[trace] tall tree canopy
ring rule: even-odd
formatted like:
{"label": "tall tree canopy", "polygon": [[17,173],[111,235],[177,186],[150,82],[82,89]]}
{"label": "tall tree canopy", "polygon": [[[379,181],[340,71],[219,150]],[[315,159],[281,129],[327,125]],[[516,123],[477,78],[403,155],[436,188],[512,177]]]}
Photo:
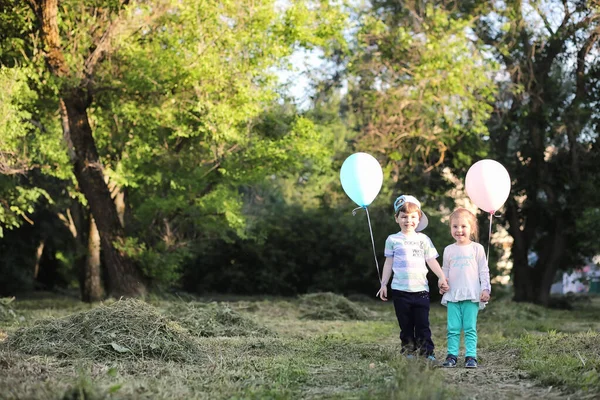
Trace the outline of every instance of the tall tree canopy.
{"label": "tall tree canopy", "polygon": [[356,148],[367,150],[378,156],[384,164],[394,186],[416,192],[442,195],[446,187],[440,179],[429,181],[434,175],[439,178],[442,167],[451,166],[459,171],[469,165],[474,158],[485,153],[482,137],[487,131],[485,123],[492,109],[489,104],[494,93],[493,72],[494,64],[486,61],[469,36],[472,20],[456,18],[442,8],[420,2],[373,1],[370,7],[360,10],[354,52],[347,65],[349,88],[348,104],[354,112],[355,128],[358,132]]}
{"label": "tall tree canopy", "polygon": [[[204,1],[152,0],[148,1],[0,0],[0,67],[0,155],[0,223],[9,229],[47,217],[47,227],[29,243],[40,253],[45,247],[65,244],[48,241],[57,226],[76,243],[62,259],[75,265],[87,256],[85,274],[101,249],[108,276],[108,291],[115,296],[144,293],[147,282],[171,284],[185,274],[207,291],[214,281],[223,289],[232,278],[256,271],[256,277],[269,276],[264,287],[286,292],[294,281],[302,291],[322,285],[314,276],[333,277],[335,252],[313,258],[309,269],[304,249],[354,248],[353,235],[341,239],[333,227],[355,225],[337,220],[343,211],[334,208],[347,201],[337,179],[342,161],[353,151],[366,151],[376,156],[384,168],[386,184],[375,207],[402,191],[421,196],[428,211],[440,213],[454,203],[447,193],[475,161],[489,156],[508,168],[513,184],[502,221],[515,241],[512,250],[515,299],[548,304],[550,287],[558,270],[576,266],[599,251],[593,235],[600,211],[594,200],[600,177],[597,139],[599,82],[598,49],[600,11],[593,1],[408,1],[376,0],[366,3],[313,0]],[[290,57],[297,49],[316,49],[327,60],[310,109],[300,112],[283,92],[276,72],[290,67]],[[366,275],[354,273],[372,257],[369,251],[344,258],[348,284],[354,291]],[[235,265],[219,276],[208,270],[222,264]],[[284,263],[286,282],[278,282],[274,275]],[[248,252],[254,254],[252,267],[238,261]],[[430,229],[443,235],[441,223],[434,220]],[[372,215],[387,221],[383,206]],[[337,242],[320,247],[319,236]],[[275,226],[278,222],[291,224],[290,230]],[[287,248],[296,248],[300,254],[288,256]],[[295,224],[305,227],[294,236]]]}
{"label": "tall tree canopy", "polygon": [[[513,180],[512,194],[506,206],[506,222],[514,242],[512,249],[515,300],[547,304],[557,270],[576,267],[598,252],[598,245],[590,246],[589,235],[593,235],[598,219],[597,189],[600,176],[597,106],[600,92],[600,64],[598,60],[600,29],[600,9],[595,1],[506,1],[502,2],[480,2],[471,11],[478,15],[476,33],[489,51],[502,66],[502,89],[489,124],[492,154],[508,168]],[[536,253],[537,261],[530,265],[527,257]]]}
{"label": "tall tree canopy", "polygon": [[[343,41],[344,15],[326,1],[303,1],[279,6],[272,0],[246,2],[230,1],[100,1],[84,3],[75,1],[31,0],[27,9],[20,2],[6,1],[10,17],[3,19],[2,49],[3,68],[29,68],[33,76],[28,83],[40,97],[37,135],[64,137],[76,183],[97,225],[109,278],[109,289],[114,296],[144,293],[146,278],[172,279],[181,259],[193,251],[193,243],[233,231],[244,232],[239,186],[262,180],[268,175],[312,168],[308,160],[325,160],[326,153],[311,122],[300,117],[294,118],[282,132],[260,130],[262,114],[278,105],[276,69],[286,67],[285,60],[298,46],[328,48]],[[125,195],[126,216],[120,215],[115,200],[118,194]]]}

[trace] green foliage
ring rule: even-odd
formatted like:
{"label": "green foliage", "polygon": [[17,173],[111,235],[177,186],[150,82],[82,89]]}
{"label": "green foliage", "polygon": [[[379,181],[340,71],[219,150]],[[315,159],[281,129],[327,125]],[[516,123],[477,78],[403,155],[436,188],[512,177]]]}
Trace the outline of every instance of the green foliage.
{"label": "green foliage", "polygon": [[578,253],[584,257],[592,257],[596,255],[598,250],[598,246],[597,241],[593,239],[595,234],[595,230],[600,222],[600,209],[595,207],[592,207],[583,209],[576,221],[575,229],[579,238],[578,241]]}
{"label": "green foliage", "polygon": [[[490,134],[490,155],[505,165],[512,179],[511,195],[507,203],[507,218],[505,222],[515,242],[513,249],[516,295],[520,300],[544,302],[557,270],[579,267],[585,259],[598,253],[600,247],[591,245],[585,238],[590,231],[582,215],[592,217],[600,173],[598,168],[597,119],[596,106],[600,84],[597,59],[588,51],[597,46],[597,5],[592,2],[577,2],[569,5],[556,1],[530,3],[510,2],[508,7],[494,3],[478,1],[468,3],[477,17],[474,32],[480,40],[480,48],[486,48],[507,74],[497,77],[501,90],[495,103],[495,110],[488,123]],[[554,9],[561,9],[565,19],[558,25],[551,22]],[[533,266],[528,266],[527,255],[531,252],[537,253],[539,261]]]}
{"label": "green foliage", "polygon": [[25,220],[31,222],[29,217],[34,211],[34,205],[40,198],[48,196],[46,191],[40,188],[28,188],[25,186],[19,186],[20,180],[5,176],[0,176],[0,190],[3,194],[3,201],[0,208],[0,238],[4,236],[3,228],[13,229],[22,225]]}
{"label": "green foliage", "polygon": [[32,221],[27,217],[33,213],[36,202],[42,197],[48,198],[48,194],[44,189],[30,186],[23,175],[32,168],[39,167],[37,163],[41,160],[35,155],[39,149],[32,131],[31,114],[27,109],[36,99],[36,93],[27,85],[27,76],[31,71],[19,68],[10,69],[0,66],[0,85],[3,89],[0,94],[0,192],[3,200],[0,205],[0,239],[3,235],[3,228],[12,229],[18,227],[26,220]]}
{"label": "green foliage", "polygon": [[31,117],[31,113],[25,107],[37,98],[36,93],[29,88],[26,81],[28,71],[20,68],[10,68],[0,67],[0,83],[3,89],[0,95],[0,144],[3,152],[11,152],[16,153],[20,146],[21,147],[31,125],[29,121]]}
{"label": "green foliage", "polygon": [[157,288],[164,288],[174,284],[179,280],[180,274],[181,264],[191,258],[193,254],[188,246],[172,243],[170,247],[168,239],[159,243],[154,247],[148,247],[145,243],[141,243],[137,238],[129,237],[122,243],[115,243],[115,247],[126,254],[140,265],[145,276],[151,277]]}
{"label": "green foliage", "polygon": [[[345,47],[343,28],[347,18],[339,3],[324,1],[305,1],[280,4],[272,0],[184,2],[159,0],[148,3],[135,1],[122,10],[119,2],[98,1],[88,4],[72,1],[60,3],[58,20],[61,47],[68,69],[59,79],[45,72],[44,57],[32,10],[13,2],[6,4],[11,13],[2,16],[2,63],[10,66],[9,73],[18,73],[15,62],[26,66],[20,85],[11,96],[23,119],[31,120],[33,125],[22,127],[10,138],[12,146],[27,135],[35,163],[47,174],[60,179],[61,192],[46,196],[48,202],[58,202],[51,210],[58,213],[72,198],[85,203],[73,187],[68,152],[63,143],[58,94],[71,88],[82,87],[90,102],[87,113],[101,161],[111,189],[126,193],[128,239],[120,248],[134,257],[154,282],[169,285],[176,281],[182,264],[204,247],[203,241],[217,239],[230,242],[247,234],[243,203],[244,191],[272,176],[290,178],[318,173],[327,167],[331,153],[322,134],[312,122],[289,107],[278,104],[281,97],[276,70],[293,68],[288,59],[299,48],[320,48],[326,54]],[[43,194],[45,182],[35,182],[30,196],[26,198],[15,190],[20,184],[0,188],[14,215],[0,214],[0,221],[16,227],[19,215],[43,207],[33,196]],[[110,26],[113,30],[103,48],[106,52],[89,78],[86,61]],[[22,52],[4,52],[17,42],[21,43]],[[22,148],[15,147],[23,160],[28,161]]]}
{"label": "green foliage", "polygon": [[[156,21],[135,34],[138,40],[122,37],[118,39],[118,59],[103,64],[99,74],[107,85],[118,89],[98,94],[91,110],[96,135],[110,179],[126,190],[133,220],[128,230],[139,238],[146,256],[140,258],[146,272],[159,281],[169,283],[181,264],[202,240],[218,238],[227,241],[247,235],[240,188],[263,182],[269,176],[295,176],[322,168],[330,155],[313,123],[277,105],[277,83],[273,68],[283,68],[282,60],[291,55],[296,45],[324,46],[337,38],[318,28],[328,22],[340,23],[341,13],[326,2],[317,2],[314,9],[296,1],[282,13],[277,12],[271,0],[249,3],[237,2],[171,3],[156,17]],[[143,9],[140,14],[131,16],[133,22],[144,24],[144,15],[155,11]],[[272,131],[269,121],[277,121],[277,131]],[[162,265],[167,265],[167,274],[158,271]]]}
{"label": "green foliage", "polygon": [[[355,206],[346,198],[333,208],[324,205],[319,208],[306,207],[301,204],[288,205],[277,196],[271,195],[261,199],[252,199],[255,203],[250,211],[255,217],[250,226],[247,238],[231,242],[219,241],[207,243],[197,256],[184,265],[182,284],[186,290],[196,293],[269,294],[289,296],[314,292],[329,292],[348,294],[365,294],[372,298],[379,287],[379,279],[372,247],[367,216],[361,209],[354,217],[351,211]],[[388,204],[380,207],[370,206],[369,211],[380,274],[383,267],[383,246],[388,235],[399,230]],[[448,228],[432,216],[430,223],[435,232],[443,232],[448,237]],[[432,238],[440,253],[449,241],[440,240],[437,234]],[[436,277],[431,273],[432,287],[436,287]],[[433,293],[431,298],[437,298],[437,293]]]}
{"label": "green foliage", "polygon": [[[61,255],[66,262],[72,255],[61,252],[69,238],[70,233],[57,227],[56,220],[47,214],[45,210],[64,211],[65,199],[68,205],[70,200],[65,188],[69,187],[70,172],[59,123],[40,111],[45,108],[51,107],[36,89],[40,88],[42,78],[36,75],[36,67],[30,66],[0,67],[0,86],[4,88],[0,94],[0,204],[0,247],[4,255],[0,262],[0,291],[7,293],[33,289],[34,266],[41,261],[38,278],[40,286],[52,287],[57,282],[64,284],[76,278],[72,277],[73,269],[60,260]],[[19,40],[10,37],[10,31],[5,31],[8,37],[2,37],[2,47]],[[45,242],[44,252],[36,261],[36,252],[41,242]],[[24,16],[17,13],[12,17],[26,23]],[[8,57],[11,52],[1,54]]]}
{"label": "green foliage", "polygon": [[418,17],[404,15],[385,4],[374,2],[373,9],[366,9],[361,15],[354,56],[349,64],[350,84],[350,102],[360,115],[359,122],[362,133],[358,148],[380,154],[391,168],[386,170],[394,182],[411,180],[411,175],[418,180],[423,172],[446,165],[458,169],[468,167],[475,156],[484,154],[481,139],[487,132],[486,122],[492,110],[489,104],[495,92],[492,75],[496,66],[486,60],[469,39],[469,31],[473,23],[468,19],[453,18],[448,12],[430,5],[418,11]]}
{"label": "green foliage", "polygon": [[[268,207],[271,212],[262,214],[260,219],[254,221],[250,238],[236,241],[232,244],[216,243],[193,262],[185,266],[184,288],[196,292],[212,291],[244,294],[263,293],[291,295],[313,291],[339,291],[361,293],[369,289],[364,283],[371,281],[373,291],[377,286],[377,274],[373,259],[367,222],[364,214],[351,217],[351,206],[345,209],[313,209],[305,210],[300,206],[287,207],[283,204],[262,203],[261,207]],[[384,244],[383,231],[377,231],[376,243]],[[379,218],[372,215],[372,222],[377,225]]]}

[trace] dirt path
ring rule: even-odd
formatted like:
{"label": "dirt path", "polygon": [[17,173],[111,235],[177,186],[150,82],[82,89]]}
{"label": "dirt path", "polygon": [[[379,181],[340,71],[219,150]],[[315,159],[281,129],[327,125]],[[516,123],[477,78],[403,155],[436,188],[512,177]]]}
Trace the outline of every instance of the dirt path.
{"label": "dirt path", "polygon": [[528,377],[526,372],[517,370],[509,365],[496,363],[497,359],[503,359],[480,351],[481,360],[487,360],[476,369],[465,369],[461,358],[456,368],[441,368],[445,376],[445,380],[449,385],[456,386],[464,393],[465,399],[476,400],[533,399],[579,399],[579,396],[566,394],[557,388],[541,386],[536,382]]}

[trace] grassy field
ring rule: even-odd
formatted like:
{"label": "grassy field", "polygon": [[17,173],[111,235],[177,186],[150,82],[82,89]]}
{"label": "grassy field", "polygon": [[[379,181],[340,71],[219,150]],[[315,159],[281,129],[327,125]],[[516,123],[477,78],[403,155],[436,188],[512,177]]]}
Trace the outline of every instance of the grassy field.
{"label": "grassy field", "polygon": [[[315,294],[294,299],[272,298],[204,299],[182,298],[110,301],[92,306],[64,297],[48,296],[4,302],[0,309],[0,399],[376,399],[408,399],[597,398],[600,391],[600,298],[578,298],[572,310],[551,310],[528,304],[516,304],[506,300],[494,300],[479,316],[479,348],[480,368],[476,370],[435,368],[421,360],[407,360],[399,355],[398,328],[392,304],[365,298],[348,299],[333,294]],[[445,355],[445,308],[432,304],[431,325],[439,359]]]}

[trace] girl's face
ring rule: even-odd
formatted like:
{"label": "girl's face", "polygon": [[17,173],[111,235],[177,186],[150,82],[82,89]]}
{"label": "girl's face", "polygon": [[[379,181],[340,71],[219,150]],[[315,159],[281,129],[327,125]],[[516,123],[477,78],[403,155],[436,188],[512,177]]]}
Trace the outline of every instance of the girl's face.
{"label": "girl's face", "polygon": [[398,216],[395,218],[401,229],[402,233],[407,234],[414,233],[420,219],[419,212],[415,211],[416,212],[409,213],[399,212]]}
{"label": "girl's face", "polygon": [[452,218],[450,226],[451,226],[451,232],[452,236],[456,241],[457,245],[466,245],[471,243],[471,235],[472,231],[471,226],[467,218],[461,216],[457,216]]}

